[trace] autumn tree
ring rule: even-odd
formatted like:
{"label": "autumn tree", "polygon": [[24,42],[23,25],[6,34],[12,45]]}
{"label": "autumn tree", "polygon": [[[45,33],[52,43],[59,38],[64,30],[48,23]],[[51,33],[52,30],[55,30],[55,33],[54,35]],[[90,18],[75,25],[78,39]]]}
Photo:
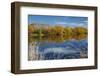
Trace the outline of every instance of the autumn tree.
{"label": "autumn tree", "polygon": [[28,32],[30,33],[34,32],[34,26],[30,25],[28,25]]}
{"label": "autumn tree", "polygon": [[79,34],[87,34],[87,29],[82,27],[77,27],[75,28],[74,29],[74,33]]}
{"label": "autumn tree", "polygon": [[55,35],[59,36],[63,35],[64,28],[60,25],[58,25],[54,27],[54,31]]}
{"label": "autumn tree", "polygon": [[70,35],[72,35],[73,31],[74,30],[70,27],[65,27],[64,31],[65,29],[65,34],[69,36]]}

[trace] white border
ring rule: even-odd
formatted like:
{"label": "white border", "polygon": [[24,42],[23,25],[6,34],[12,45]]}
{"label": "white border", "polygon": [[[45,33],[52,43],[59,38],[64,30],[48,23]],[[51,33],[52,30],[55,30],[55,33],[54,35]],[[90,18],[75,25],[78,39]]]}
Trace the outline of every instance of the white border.
{"label": "white border", "polygon": [[[21,7],[20,10],[20,28],[21,32],[20,37],[20,45],[21,43],[20,48],[21,46],[20,51],[20,68],[21,70],[30,69],[35,69],[50,68],[64,67],[68,67],[83,66],[89,66],[94,65],[94,11],[82,10],[65,9],[58,9],[60,10],[53,8],[54,9],[49,8],[45,8],[31,7]],[[28,14],[43,15],[49,15],[64,16],[77,16],[88,17],[88,59],[76,59],[72,60],[74,59],[66,60],[52,60],[48,61],[50,60],[42,61],[28,61]]]}

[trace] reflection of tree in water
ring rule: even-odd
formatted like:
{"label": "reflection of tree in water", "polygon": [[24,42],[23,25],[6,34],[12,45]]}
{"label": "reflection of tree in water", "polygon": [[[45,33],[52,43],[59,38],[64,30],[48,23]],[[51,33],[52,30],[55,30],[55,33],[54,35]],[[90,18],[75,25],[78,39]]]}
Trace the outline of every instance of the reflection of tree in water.
{"label": "reflection of tree in water", "polygon": [[48,41],[36,42],[38,41],[34,42],[34,41],[29,43],[29,48],[30,46],[29,53],[29,60],[45,60],[60,59],[72,59],[83,58],[87,58],[87,53],[88,55],[87,50],[88,50],[87,47],[87,42],[84,40],[67,40],[69,41],[61,42],[46,42]]}
{"label": "reflection of tree in water", "polygon": [[[55,59],[62,59],[60,58],[64,59],[68,59],[81,58],[87,58],[87,49],[88,51],[87,46],[87,42],[83,40],[85,39],[86,40],[87,40],[87,36],[85,35],[79,35],[75,36],[74,37],[72,36],[66,37],[62,36],[64,37],[60,36],[45,36],[47,37],[43,36],[39,37],[37,36],[29,38],[30,39],[29,41],[29,45],[28,45],[30,49],[29,50],[29,55],[28,60],[50,60],[54,58]],[[75,54],[71,53],[69,54],[63,53],[64,49],[61,53],[53,52],[55,50],[59,49],[58,50],[62,50],[62,48],[66,48],[64,47],[69,47],[69,53],[70,52],[71,52],[70,50],[74,50],[78,52],[79,53],[73,53]],[[41,49],[44,48],[46,51],[39,50]],[[48,50],[45,49],[45,48],[49,48],[48,49]],[[50,49],[51,49],[51,53],[50,51],[48,51]],[[59,47],[56,47],[56,45],[59,46]],[[61,49],[60,49],[57,48],[61,47]],[[66,51],[67,50],[68,50],[67,48]],[[43,52],[40,52],[41,51]]]}
{"label": "reflection of tree in water", "polygon": [[29,37],[29,42],[36,41],[42,41],[55,42],[62,42],[66,40],[76,39],[77,40],[87,39],[87,35],[85,34],[78,34],[80,35],[76,35],[72,36],[74,35],[64,36],[56,36],[58,35],[54,36],[56,35],[52,36],[53,35],[45,36],[33,36]]}

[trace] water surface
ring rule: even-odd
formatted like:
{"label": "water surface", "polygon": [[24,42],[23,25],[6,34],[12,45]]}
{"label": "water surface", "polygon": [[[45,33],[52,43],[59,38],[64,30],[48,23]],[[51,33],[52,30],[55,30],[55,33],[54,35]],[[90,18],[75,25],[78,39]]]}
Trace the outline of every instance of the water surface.
{"label": "water surface", "polygon": [[54,41],[50,40],[45,40],[47,39],[43,40],[44,39],[40,40],[42,39],[38,40],[40,39],[37,40],[34,40],[30,42],[29,43],[28,48],[29,46],[28,51],[29,51],[28,54],[28,60],[47,60],[62,59],[75,59],[84,58],[88,58],[88,45],[86,37],[85,39],[78,39],[80,40],[76,39],[72,39],[60,41],[55,41],[58,39],[52,40]]}

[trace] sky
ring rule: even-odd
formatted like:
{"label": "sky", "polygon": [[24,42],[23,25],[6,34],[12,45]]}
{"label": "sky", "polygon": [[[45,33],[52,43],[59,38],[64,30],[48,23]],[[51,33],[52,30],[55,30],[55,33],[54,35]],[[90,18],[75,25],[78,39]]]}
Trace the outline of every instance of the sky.
{"label": "sky", "polygon": [[82,27],[86,27],[87,29],[88,23],[88,17],[81,17],[77,16],[79,17],[73,16],[57,16],[43,15],[28,15],[28,24],[36,23],[41,24],[47,24],[51,26],[60,25],[64,26],[67,27],[65,26],[76,27],[81,26]]}

